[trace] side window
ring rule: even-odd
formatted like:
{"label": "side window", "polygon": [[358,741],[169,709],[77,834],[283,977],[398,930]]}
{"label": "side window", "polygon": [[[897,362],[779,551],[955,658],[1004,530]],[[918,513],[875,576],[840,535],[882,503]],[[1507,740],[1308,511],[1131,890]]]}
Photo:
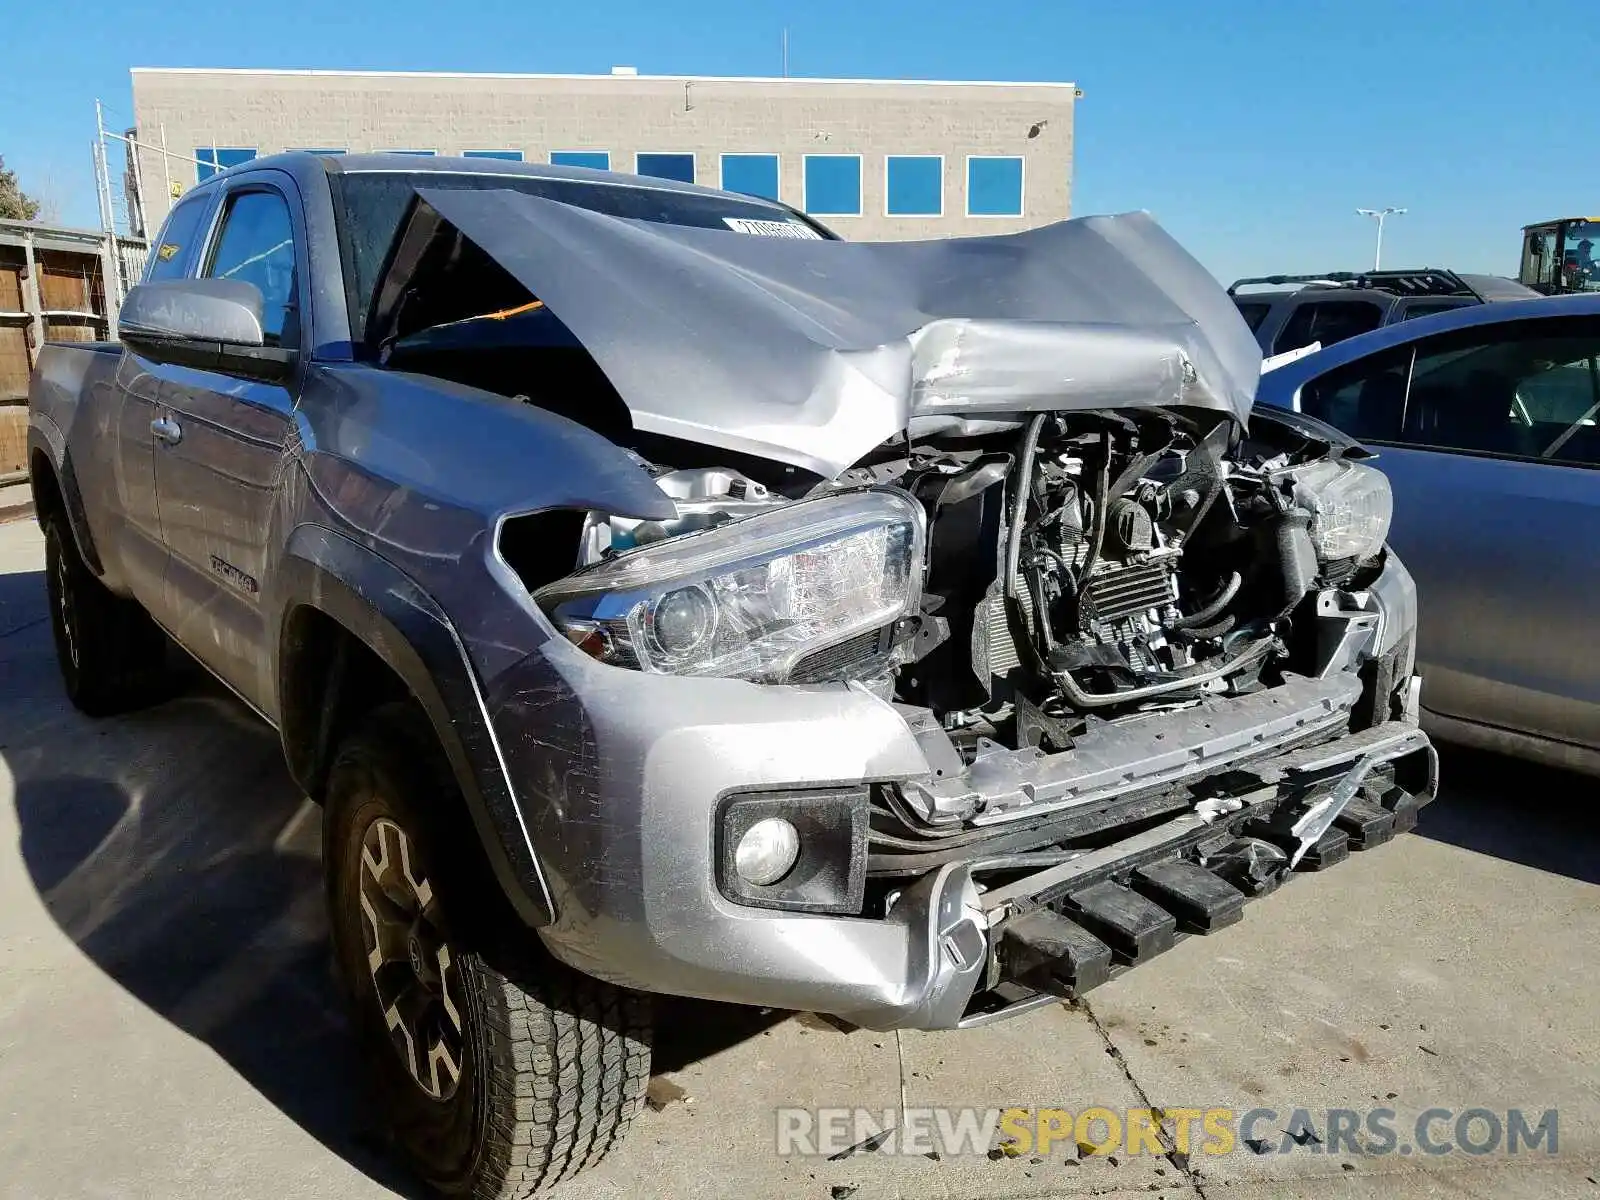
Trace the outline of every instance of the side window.
{"label": "side window", "polygon": [[1399,441],[1403,427],[1408,382],[1412,365],[1412,347],[1404,346],[1362,359],[1331,371],[1303,385],[1300,395],[1300,410],[1325,421],[1358,440]]}
{"label": "side window", "polygon": [[694,183],[696,171],[695,155],[691,153],[679,153],[641,152],[636,155],[635,168],[636,174],[690,183]]}
{"label": "side window", "polygon": [[1024,159],[1018,156],[998,156],[970,155],[967,159],[967,216],[1021,216],[1024,212]]}
{"label": "side window", "polygon": [[775,154],[737,153],[725,153],[720,156],[721,181],[720,185],[724,190],[777,199],[779,195],[779,156]]}
{"label": "side window", "polygon": [[1401,320],[1408,320],[1441,312],[1463,306],[1460,301],[1452,300],[1443,300],[1439,301],[1411,301],[1406,304],[1399,318]]}
{"label": "side window", "polygon": [[1300,302],[1296,307],[1275,340],[1273,353],[1283,353],[1316,342],[1325,347],[1376,328],[1381,324],[1384,308],[1368,300],[1339,299]]}
{"label": "side window", "polygon": [[183,277],[197,250],[196,243],[204,232],[201,222],[209,207],[211,193],[186,199],[177,205],[169,215],[149,256],[144,281],[148,282]]}
{"label": "side window", "polygon": [[1413,444],[1586,465],[1600,465],[1600,321],[1591,317],[1522,322],[1429,339],[1419,344],[1402,439]]}
{"label": "side window", "polygon": [[1553,248],[1554,235],[1549,232],[1525,231],[1524,249],[1519,278],[1521,282],[1536,288],[1552,287],[1556,284]]}
{"label": "side window", "polygon": [[1273,346],[1273,353],[1283,353],[1310,344],[1314,339],[1311,335],[1311,328],[1317,305],[1306,303],[1296,306],[1275,339]]}
{"label": "side window", "polygon": [[1272,308],[1269,302],[1237,302],[1237,308],[1252,332],[1257,331]]}
{"label": "side window", "polygon": [[862,161],[860,155],[842,154],[806,154],[803,159],[803,207],[807,213],[815,215],[858,215],[862,213]]}
{"label": "side window", "polygon": [[943,179],[944,161],[942,155],[888,155],[885,160],[885,213],[891,216],[940,216],[943,212]]}
{"label": "side window", "polygon": [[207,277],[235,279],[254,284],[263,293],[262,326],[268,345],[296,345],[298,340],[295,258],[291,219],[285,199],[277,191],[255,190],[234,193],[230,198],[219,234],[204,273]]}

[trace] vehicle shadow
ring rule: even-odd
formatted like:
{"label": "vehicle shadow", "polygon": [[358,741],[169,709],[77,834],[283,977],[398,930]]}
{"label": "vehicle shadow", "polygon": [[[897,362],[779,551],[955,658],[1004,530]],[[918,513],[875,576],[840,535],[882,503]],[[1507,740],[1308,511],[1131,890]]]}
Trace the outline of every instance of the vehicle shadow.
{"label": "vehicle shadow", "polygon": [[48,598],[42,570],[0,573],[0,637],[4,637],[45,619],[48,614]]}
{"label": "vehicle shadow", "polygon": [[[320,1142],[378,1183],[410,1196],[428,1195],[388,1155],[360,1081],[355,1054],[331,972],[320,879],[320,811],[300,797],[287,774],[276,735],[214,684],[203,682],[185,695],[149,712],[93,723],[69,710],[55,687],[53,713],[31,730],[26,747],[12,740],[5,755],[15,778],[21,856],[52,919],[102,970],[159,1015],[215,1049],[244,1079]],[[735,1045],[786,1015],[684,1001],[667,1001],[656,1051],[657,1071],[678,1070]],[[41,679],[33,695],[51,690]]]}
{"label": "vehicle shadow", "polygon": [[1600,823],[1596,822],[1594,798],[1598,782],[1587,777],[1475,749],[1440,744],[1440,798],[1422,812],[1416,831],[1427,838],[1589,883],[1600,884]]}
{"label": "vehicle shadow", "polygon": [[151,711],[106,722],[89,722],[62,706],[59,717],[41,729],[32,754],[15,743],[9,748],[23,862],[52,919],[100,969],[156,1013],[212,1048],[255,1088],[322,1143],[384,1186],[423,1195],[388,1158],[375,1134],[329,970],[320,894],[317,827],[285,773],[275,735],[228,698],[201,689]]}

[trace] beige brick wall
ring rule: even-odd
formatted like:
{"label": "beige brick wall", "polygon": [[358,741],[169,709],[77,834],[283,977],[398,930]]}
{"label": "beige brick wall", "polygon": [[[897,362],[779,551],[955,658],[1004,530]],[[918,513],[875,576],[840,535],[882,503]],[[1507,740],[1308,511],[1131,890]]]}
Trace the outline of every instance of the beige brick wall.
{"label": "beige brick wall", "polygon": [[[862,215],[821,218],[848,238],[911,238],[999,232],[1061,220],[1070,214],[1074,88],[1069,84],[1003,84],[727,79],[639,76],[511,76],[328,72],[182,71],[136,69],[133,74],[134,113],[141,139],[188,155],[201,146],[253,147],[262,155],[295,148],[341,148],[352,152],[427,148],[444,155],[483,149],[519,149],[527,162],[547,162],[551,150],[609,150],[613,170],[631,170],[637,151],[694,151],[698,183],[718,187],[723,152],[779,153],[781,198],[803,207],[803,157],[809,153],[859,153],[862,157]],[[944,216],[913,218],[885,216],[885,154],[944,155]],[[1021,155],[1025,161],[1024,215],[1020,218],[966,217],[966,156]],[[140,163],[151,216],[158,220],[170,205],[169,186],[188,187],[195,182],[194,166],[144,151]]]}

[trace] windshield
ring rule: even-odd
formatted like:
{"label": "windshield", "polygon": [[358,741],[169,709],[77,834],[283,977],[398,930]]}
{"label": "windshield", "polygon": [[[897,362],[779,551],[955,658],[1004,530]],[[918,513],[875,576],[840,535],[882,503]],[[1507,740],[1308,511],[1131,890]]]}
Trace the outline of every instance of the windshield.
{"label": "windshield", "polygon": [[754,198],[560,178],[509,174],[454,174],[446,172],[353,172],[330,174],[330,183],[340,198],[339,237],[353,329],[364,329],[377,277],[416,188],[451,190],[509,190],[540,196],[618,217],[703,228],[733,229],[745,233],[833,238],[824,227],[779,205]]}

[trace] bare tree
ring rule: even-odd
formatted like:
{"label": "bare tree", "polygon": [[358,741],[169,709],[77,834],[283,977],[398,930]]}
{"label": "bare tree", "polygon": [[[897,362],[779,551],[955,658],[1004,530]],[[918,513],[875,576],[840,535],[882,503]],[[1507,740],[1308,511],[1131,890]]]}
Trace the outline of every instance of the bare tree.
{"label": "bare tree", "polygon": [[0,218],[28,220],[34,220],[38,216],[40,205],[36,200],[23,192],[14,172],[4,166],[4,158],[0,156]]}
{"label": "bare tree", "polygon": [[63,178],[61,172],[52,166],[46,166],[43,170],[35,172],[32,177],[32,190],[30,194],[37,207],[37,212],[34,219],[45,223],[59,225],[64,222],[66,209],[65,198],[71,194],[71,187]]}

